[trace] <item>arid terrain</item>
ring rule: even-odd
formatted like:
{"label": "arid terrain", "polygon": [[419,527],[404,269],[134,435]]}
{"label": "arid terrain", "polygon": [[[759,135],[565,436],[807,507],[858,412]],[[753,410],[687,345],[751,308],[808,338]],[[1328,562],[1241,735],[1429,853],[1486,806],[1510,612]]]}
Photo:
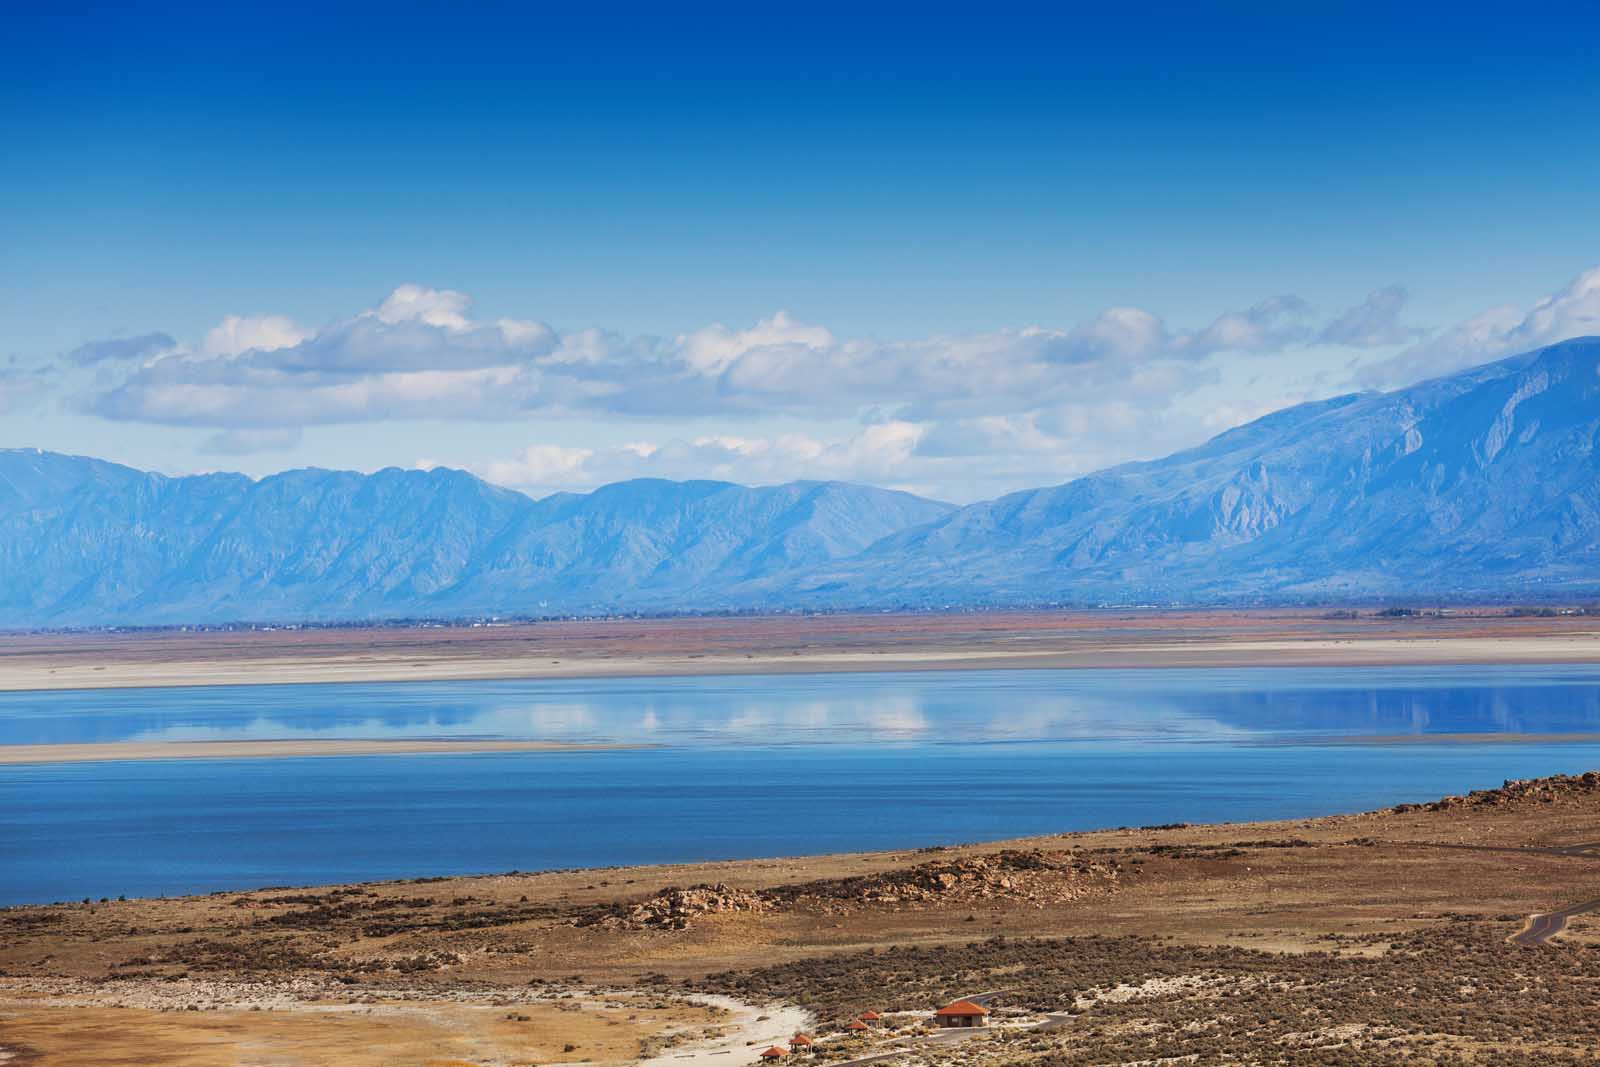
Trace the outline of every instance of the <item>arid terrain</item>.
{"label": "arid terrain", "polygon": [[473,626],[0,634],[0,690],[305,682],[1014,668],[1600,662],[1600,617],[1584,614],[1519,615],[1497,607],[1415,616],[1299,610],[1017,612],[619,619]]}
{"label": "arid terrain", "polygon": [[[1126,829],[914,851],[659,867],[569,871],[224,893],[188,899],[90,901],[0,910],[0,1057],[16,1064],[288,1065],[292,1064],[481,1065],[576,1063],[745,1064],[803,1027],[818,1039],[816,1057],[832,1063],[885,1054],[905,1063],[1039,1064],[1226,1063],[1369,1064],[1588,1062],[1600,1054],[1600,922],[1582,909],[1600,895],[1600,775],[1529,782],[1429,805],[1295,822]],[[946,1041],[925,1036],[930,1010],[961,995],[983,998],[994,1025]],[[844,1025],[867,1009],[888,1018],[858,1037]]]}

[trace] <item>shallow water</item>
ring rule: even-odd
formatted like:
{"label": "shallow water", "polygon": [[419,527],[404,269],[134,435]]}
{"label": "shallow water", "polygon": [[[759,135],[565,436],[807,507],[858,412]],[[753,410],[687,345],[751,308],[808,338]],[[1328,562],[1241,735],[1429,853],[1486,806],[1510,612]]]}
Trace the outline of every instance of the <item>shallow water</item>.
{"label": "shallow water", "polygon": [[[588,742],[640,742],[661,747],[597,752],[60,764],[0,767],[0,903],[588,865],[659,862],[897,847],[1120,825],[1291,817],[1363,809],[1497,784],[1503,779],[1600,767],[1600,744],[1570,739],[1463,745],[1456,735],[1600,734],[1600,669],[1568,666],[991,672],[243,687],[0,695],[0,744],[267,738],[495,737]],[[1376,737],[1405,744],[1346,744],[1340,739]]]}

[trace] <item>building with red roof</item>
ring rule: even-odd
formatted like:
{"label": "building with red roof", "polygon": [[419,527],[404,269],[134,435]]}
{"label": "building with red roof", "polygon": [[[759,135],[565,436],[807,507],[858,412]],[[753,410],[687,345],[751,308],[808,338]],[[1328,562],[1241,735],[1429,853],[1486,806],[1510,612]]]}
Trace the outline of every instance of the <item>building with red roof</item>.
{"label": "building with red roof", "polygon": [[935,1020],[941,1028],[979,1027],[987,1025],[988,1009],[983,1006],[968,1000],[959,1000],[935,1011]]}
{"label": "building with red roof", "polygon": [[760,1054],[760,1059],[769,1061],[780,1059],[787,1054],[783,1048],[776,1046],[772,1046]]}

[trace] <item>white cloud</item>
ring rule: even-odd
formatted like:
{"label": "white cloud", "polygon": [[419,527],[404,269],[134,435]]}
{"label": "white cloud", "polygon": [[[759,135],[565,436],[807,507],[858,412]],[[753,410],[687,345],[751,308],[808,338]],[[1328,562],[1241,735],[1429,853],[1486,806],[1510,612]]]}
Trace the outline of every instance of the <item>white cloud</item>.
{"label": "white cloud", "polygon": [[1360,348],[1384,347],[1402,344],[1418,339],[1426,331],[1402,325],[1400,317],[1409,295],[1403,286],[1391,285],[1372,291],[1362,303],[1344,310],[1318,332],[1318,343]]}
{"label": "white cloud", "polygon": [[1579,336],[1600,334],[1600,266],[1584,271],[1561,290],[1543,298],[1525,312],[1511,304],[1487,309],[1463,322],[1384,361],[1362,368],[1356,376],[1364,384],[1392,388]]}
{"label": "white cloud", "polygon": [[1132,362],[1156,357],[1170,346],[1171,340],[1164,322],[1156,315],[1135,307],[1112,307],[1101,312],[1091,320],[1073,328],[1051,346],[1057,357],[1069,362],[1079,363],[1105,359]]}
{"label": "white cloud", "polygon": [[[1381,289],[1319,326],[1307,302],[1286,294],[1214,316],[1204,327],[1177,330],[1148,309],[1119,305],[1064,328],[1038,326],[892,340],[844,336],[781,311],[741,329],[718,324],[674,336],[627,336],[600,328],[560,333],[531,318],[476,318],[467,294],[406,284],[366,310],[310,331],[281,316],[229,317],[192,346],[174,345],[137,360],[94,359],[97,379],[79,405],[112,419],[210,428],[206,450],[233,453],[294,448],[301,427],[386,420],[475,420],[527,425],[539,419],[631,419],[640,439],[623,446],[534,443],[500,458],[455,457],[492,481],[537,492],[587,488],[628,477],[719,478],[748,483],[834,478],[899,486],[959,500],[992,495],[1186,447],[1297,396],[1326,395],[1340,383],[1301,372],[1343,357],[1315,346],[1377,347],[1418,336],[1400,322],[1407,295],[1398,285]],[[1580,332],[1595,332],[1599,269],[1529,310],[1495,309],[1368,372],[1392,385]],[[1305,358],[1295,364],[1261,357],[1304,346]]]}
{"label": "white cloud", "polygon": [[[596,449],[568,447],[550,444],[531,445],[512,459],[495,460],[479,466],[475,472],[488,481],[514,488],[548,491],[557,489],[588,488],[603,482],[590,470],[598,454]],[[435,463],[425,460],[417,464],[422,467],[434,467]]]}
{"label": "white cloud", "polygon": [[1513,346],[1519,344],[1540,345],[1574,337],[1600,333],[1600,266],[1580,274],[1562,291],[1538,301],[1508,341]]}
{"label": "white cloud", "polygon": [[753,328],[742,331],[733,331],[718,323],[678,338],[677,343],[686,365],[701,374],[713,375],[722,373],[735,361],[753,350],[782,350],[798,348],[814,351],[825,351],[838,345],[834,335],[826,328],[798,323],[787,311],[779,311],[771,318],[759,321]]}
{"label": "white cloud", "polygon": [[90,366],[101,363],[141,359],[177,348],[177,342],[166,333],[152,332],[146,334],[93,341],[80,345],[65,355],[69,363],[79,366]]}
{"label": "white cloud", "polygon": [[[1232,418],[1214,424],[1211,416],[1145,408],[1129,403],[1065,405],[1044,412],[920,423],[891,420],[829,435],[814,432],[680,437],[595,448],[548,444],[536,444],[508,457],[465,465],[487,481],[539,495],[557,491],[580,491],[631,478],[716,479],[745,484],[773,484],[799,480],[836,480],[874,484],[959,502],[995,496],[1011,490],[1062,481],[1136,457],[1159,455],[1234,425]],[[427,459],[419,467],[438,465]]]}
{"label": "white cloud", "polygon": [[436,290],[412,284],[398,286],[371,314],[386,324],[415,321],[450,330],[466,330],[472,326],[465,316],[471,302],[467,295],[453,290]]}
{"label": "white cloud", "polygon": [[[711,479],[751,484],[773,484],[799,480],[838,480],[898,485],[906,474],[927,427],[895,421],[865,426],[856,433],[829,441],[798,432],[766,436],[706,435],[655,442],[639,441],[599,449],[545,444],[532,445],[509,458],[474,465],[470,468],[485,480],[538,495],[561,490],[583,490],[630,478]],[[433,466],[432,461],[421,461],[418,466]]]}
{"label": "white cloud", "polygon": [[200,343],[198,352],[207,357],[233,356],[251,350],[269,351],[291,347],[301,343],[312,336],[286,317],[273,315],[253,316],[228,315],[219,325],[208,331]]}
{"label": "white cloud", "polygon": [[[512,319],[478,324],[464,317],[468,302],[462,294],[402,285],[376,308],[310,333],[279,316],[228,317],[193,350],[179,350],[151,361],[87,400],[88,409],[112,419],[231,428],[293,427],[399,417],[476,418],[506,417],[531,409],[541,376],[533,361],[556,345],[555,333],[541,323]],[[542,392],[548,406],[555,406],[563,394],[577,401],[596,391],[570,379]]]}
{"label": "white cloud", "polygon": [[897,341],[845,338],[782,311],[743,330],[717,324],[672,338],[626,337],[599,329],[563,334],[531,319],[474,320],[468,296],[459,292],[405,284],[370,309],[311,332],[280,316],[228,317],[196,346],[158,356],[89,397],[89,410],[113,419],[231,428],[289,427],[393,418],[521,419],[534,415],[798,414],[847,418],[869,407],[901,411],[913,421],[1026,411],[1096,393],[1102,399],[1157,389],[1182,391],[1209,380],[1206,358],[1219,351],[1263,352],[1292,342],[1306,305],[1295,297],[1275,297],[1242,312],[1227,313],[1197,333],[1172,333],[1157,315],[1134,307],[1112,308],[1066,331],[1038,327]]}
{"label": "white cloud", "polygon": [[1292,344],[1305,340],[1311,332],[1304,322],[1312,309],[1306,301],[1290,293],[1263,300],[1245,311],[1224,313],[1206,328],[1193,335],[1176,339],[1174,345],[1177,349],[1198,356],[1227,351],[1260,353],[1279,351]]}

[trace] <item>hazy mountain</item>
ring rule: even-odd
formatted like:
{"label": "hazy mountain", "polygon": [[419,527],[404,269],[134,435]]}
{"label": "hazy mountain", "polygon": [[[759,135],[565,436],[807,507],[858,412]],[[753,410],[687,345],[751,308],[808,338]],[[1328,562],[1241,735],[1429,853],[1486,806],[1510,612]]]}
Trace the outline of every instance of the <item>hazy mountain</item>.
{"label": "hazy mountain", "polygon": [[763,595],[800,603],[898,602],[903,604],[1179,601],[1600,593],[1600,338],[1583,338],[1391,393],[1350,395],[1280,411],[1161,461],[1129,464],[1051,488],[1021,492],[961,509],[928,525],[893,535],[860,555],[763,588]]}
{"label": "hazy mountain", "polygon": [[1280,411],[1182,453],[959,509],[901,493],[833,482],[749,488],[718,482],[635,481],[535,500],[452,470],[355,473],[300,469],[256,481],[233,473],[172,479],[95,460],[24,450],[0,452],[0,626],[30,626],[766,608],[1122,603],[1600,594],[1600,338],[1573,341],[1393,393],[1351,395]]}
{"label": "hazy mountain", "polygon": [[10,627],[288,620],[597,611],[635,607],[693,611],[707,591],[855,553],[891,533],[945,515],[951,507],[902,493],[838,483],[802,483],[755,489],[717,482],[636,481],[538,500],[489,485],[464,472],[384,470],[371,475],[315,470],[295,470],[258,481],[232,474],[169,478],[95,460],[26,450],[0,451],[0,625]]}

